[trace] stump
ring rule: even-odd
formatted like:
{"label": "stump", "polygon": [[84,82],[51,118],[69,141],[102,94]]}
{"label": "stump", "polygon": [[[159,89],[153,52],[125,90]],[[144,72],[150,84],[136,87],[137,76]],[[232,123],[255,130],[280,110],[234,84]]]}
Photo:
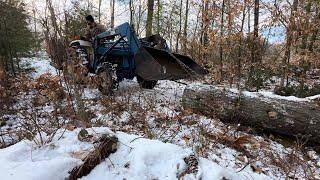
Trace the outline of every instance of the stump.
{"label": "stump", "polygon": [[318,102],[311,100],[305,100],[295,101],[262,96],[251,96],[248,92],[244,94],[239,92],[228,90],[214,86],[206,85],[195,85],[193,86],[188,86],[185,88],[182,101],[184,108],[191,109],[196,113],[200,113],[207,116],[216,117],[220,118],[221,121],[229,123],[239,123],[240,125],[249,126],[255,128],[259,128],[269,132],[276,133],[288,136],[298,136],[307,138],[309,143],[313,145],[320,145],[320,108]]}

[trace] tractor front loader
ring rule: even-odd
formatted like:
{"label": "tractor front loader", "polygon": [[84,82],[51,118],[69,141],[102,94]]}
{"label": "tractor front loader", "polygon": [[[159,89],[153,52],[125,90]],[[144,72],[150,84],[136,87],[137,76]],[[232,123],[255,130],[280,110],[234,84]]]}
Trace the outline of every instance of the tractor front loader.
{"label": "tractor front loader", "polygon": [[189,57],[180,54],[172,53],[168,47],[164,39],[158,35],[154,35],[149,37],[138,39],[133,29],[127,22],[119,26],[113,31],[107,31],[100,34],[94,39],[93,43],[81,40],[72,41],[69,46],[76,50],[78,57],[84,59],[84,65],[88,68],[89,72],[99,75],[103,80],[98,87],[102,93],[107,94],[118,87],[116,85],[124,79],[132,79],[136,77],[138,82],[142,88],[150,89],[154,88],[158,80],[176,80],[194,77],[201,77],[209,73]]}

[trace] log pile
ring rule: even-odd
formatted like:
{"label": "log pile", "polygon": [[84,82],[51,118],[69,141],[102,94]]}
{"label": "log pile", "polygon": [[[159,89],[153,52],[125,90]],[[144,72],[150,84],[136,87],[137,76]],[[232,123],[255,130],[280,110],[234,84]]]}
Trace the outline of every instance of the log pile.
{"label": "log pile", "polygon": [[193,110],[193,112],[202,114],[208,116],[220,118],[221,121],[229,123],[237,123],[246,126],[263,129],[268,132],[295,137],[297,136],[306,138],[310,144],[320,146],[320,110],[319,103],[315,101],[296,101],[267,97],[248,96],[240,92],[236,92],[208,85],[195,85],[193,86],[187,86],[184,91],[183,98],[183,104],[184,108]]}

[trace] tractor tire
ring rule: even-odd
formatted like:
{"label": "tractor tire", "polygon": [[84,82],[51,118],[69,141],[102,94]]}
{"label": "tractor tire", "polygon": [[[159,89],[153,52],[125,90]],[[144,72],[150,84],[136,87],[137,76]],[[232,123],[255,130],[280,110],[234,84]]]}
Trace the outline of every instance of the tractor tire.
{"label": "tractor tire", "polygon": [[104,69],[97,73],[97,76],[98,74],[100,80],[99,81],[98,88],[100,92],[104,95],[111,95],[113,91],[113,83],[112,72],[110,70],[106,69]]}
{"label": "tractor tire", "polygon": [[141,88],[146,89],[152,89],[156,86],[157,82],[158,81],[151,81],[145,80],[139,76],[137,76],[137,80]]}

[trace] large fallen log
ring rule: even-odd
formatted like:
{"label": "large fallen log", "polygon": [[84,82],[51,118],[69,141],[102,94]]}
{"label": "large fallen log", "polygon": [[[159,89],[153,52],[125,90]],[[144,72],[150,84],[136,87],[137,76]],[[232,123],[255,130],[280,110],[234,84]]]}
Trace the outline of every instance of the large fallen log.
{"label": "large fallen log", "polygon": [[320,109],[319,105],[316,101],[308,99],[290,98],[285,98],[272,95],[266,96],[260,93],[238,92],[234,90],[229,90],[219,87],[207,85],[190,85],[185,88],[182,101],[184,108],[191,109],[196,113],[200,113],[209,116],[219,117],[223,122],[234,123],[264,130],[268,132],[277,133],[282,135],[303,137],[308,139],[309,144],[320,145]]}

